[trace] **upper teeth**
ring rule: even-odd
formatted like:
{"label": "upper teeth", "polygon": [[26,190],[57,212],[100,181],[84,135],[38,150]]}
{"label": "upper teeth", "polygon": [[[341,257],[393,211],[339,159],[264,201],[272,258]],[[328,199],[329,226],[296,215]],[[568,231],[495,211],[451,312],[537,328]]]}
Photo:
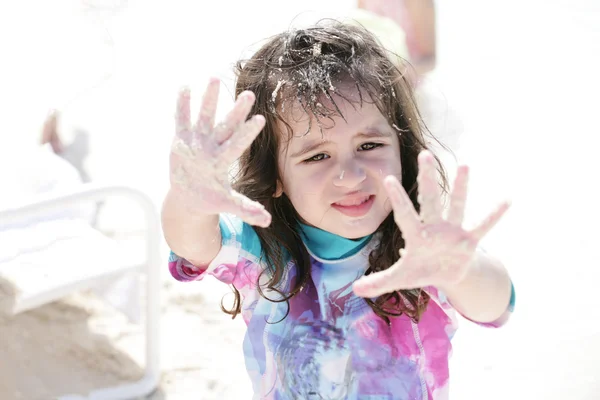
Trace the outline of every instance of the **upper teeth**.
{"label": "upper teeth", "polygon": [[336,204],[343,206],[354,206],[359,205],[365,202],[369,199],[370,196],[366,196],[366,197],[360,199],[352,200],[348,200],[337,202]]}

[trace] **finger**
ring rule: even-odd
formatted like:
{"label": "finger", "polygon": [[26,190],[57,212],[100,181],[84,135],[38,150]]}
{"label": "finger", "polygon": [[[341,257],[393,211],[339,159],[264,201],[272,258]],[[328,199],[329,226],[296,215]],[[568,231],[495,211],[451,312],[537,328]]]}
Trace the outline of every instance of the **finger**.
{"label": "finger", "polygon": [[464,214],[466,203],[467,193],[469,174],[469,170],[467,166],[460,166],[457,171],[457,174],[454,183],[450,199],[450,202],[447,219],[452,224],[462,226],[464,218]]}
{"label": "finger", "polygon": [[246,122],[223,144],[224,148],[224,159],[231,162],[238,159],[247,148],[249,147],[259,134],[265,125],[265,118],[261,115],[256,115]]}
{"label": "finger", "polygon": [[510,202],[504,202],[493,212],[483,221],[477,226],[470,231],[477,240],[481,240],[497,223],[506,212],[510,206]]}
{"label": "finger", "polygon": [[176,110],[176,136],[180,138],[185,141],[187,141],[190,139],[191,131],[190,104],[191,94],[189,88],[183,88],[178,95]]}
{"label": "finger", "polygon": [[232,192],[231,205],[227,211],[237,216],[250,225],[263,227],[265,228],[269,226],[271,222],[271,215],[259,202],[253,201],[241,194],[236,192]]}
{"label": "finger", "polygon": [[211,133],[213,130],[219,94],[220,82],[218,78],[211,78],[203,95],[201,103],[201,108],[197,120],[195,132],[198,135],[205,135]]}
{"label": "finger", "polygon": [[255,100],[255,95],[249,91],[244,91],[239,95],[233,108],[226,117],[224,121],[215,127],[215,138],[218,143],[222,143],[228,140],[243,122],[245,122],[250,111],[251,110]]}
{"label": "finger", "polygon": [[428,151],[423,151],[418,155],[419,170],[417,178],[419,194],[418,199],[420,206],[420,212],[423,222],[428,223],[437,223],[441,221],[442,217],[441,192],[437,177],[437,171],[435,167],[435,160],[432,153]]}
{"label": "finger", "polygon": [[57,126],[58,112],[55,110],[50,110],[47,117],[44,122],[42,130],[42,135],[45,137],[49,137],[57,130]]}
{"label": "finger", "polygon": [[402,274],[401,262],[400,261],[386,270],[378,272],[362,277],[353,283],[353,291],[358,296],[368,298],[374,298],[384,294],[395,292],[397,290],[413,288],[410,281]]}
{"label": "finger", "polygon": [[384,185],[391,203],[393,211],[394,219],[396,223],[402,232],[403,236],[406,241],[410,241],[410,237],[417,235],[420,229],[421,222],[412,202],[404,189],[396,177],[392,176],[387,176],[384,181]]}
{"label": "finger", "polygon": [[353,283],[353,291],[358,296],[368,298],[374,298],[387,293],[391,293],[395,291],[393,283],[395,278],[394,274],[395,270],[392,266],[389,269],[375,273],[362,277]]}

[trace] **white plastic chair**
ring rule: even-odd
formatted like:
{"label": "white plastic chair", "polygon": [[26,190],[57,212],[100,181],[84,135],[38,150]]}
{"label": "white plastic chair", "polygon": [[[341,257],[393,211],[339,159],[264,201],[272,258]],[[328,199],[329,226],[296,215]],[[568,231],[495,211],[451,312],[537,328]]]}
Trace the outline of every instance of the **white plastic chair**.
{"label": "white plastic chair", "polygon": [[[90,262],[87,269],[81,262],[77,263],[78,268],[70,269],[74,273],[53,275],[53,265],[68,263],[68,260],[49,260],[44,273],[44,279],[30,279],[26,272],[27,265],[12,269],[17,272],[6,278],[16,287],[17,292],[10,301],[11,313],[16,314],[52,302],[76,291],[91,289],[123,275],[136,271],[146,275],[145,292],[145,310],[146,356],[145,375],[139,381],[116,387],[96,389],[86,396],[68,395],[58,398],[62,400],[87,399],[92,400],[127,400],[145,396],[156,390],[160,379],[159,347],[160,285],[160,227],[158,213],[155,206],[147,195],[135,189],[122,186],[104,186],[93,184],[84,184],[77,190],[67,194],[43,199],[11,209],[0,210],[0,228],[54,213],[66,207],[87,202],[99,202],[113,196],[125,197],[136,202],[144,212],[146,225],[145,240],[145,256],[142,262],[136,261],[125,262],[115,254],[116,242],[88,225],[89,229],[83,237],[66,238],[69,246],[88,246]],[[4,273],[0,269],[0,277]]]}

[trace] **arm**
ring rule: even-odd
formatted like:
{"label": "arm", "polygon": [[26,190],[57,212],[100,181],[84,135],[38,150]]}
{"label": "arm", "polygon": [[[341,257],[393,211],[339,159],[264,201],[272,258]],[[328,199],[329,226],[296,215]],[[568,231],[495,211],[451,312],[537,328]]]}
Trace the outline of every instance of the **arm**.
{"label": "arm", "polygon": [[271,217],[262,205],[234,191],[229,184],[228,172],[230,166],[252,142],[264,125],[264,117],[257,115],[247,119],[255,99],[254,93],[244,92],[239,95],[233,109],[226,117],[224,122],[215,126],[214,122],[220,81],[212,78],[202,100],[202,105],[197,124],[192,127],[190,119],[190,94],[188,90],[182,91],[179,96],[176,117],[176,136],[173,141],[170,157],[170,179],[171,187],[164,201],[162,212],[163,233],[169,246],[177,256],[198,267],[206,267],[217,255],[221,247],[221,231],[219,225],[219,213],[232,213],[251,225],[269,226]]}
{"label": "arm", "polygon": [[467,319],[484,324],[499,321],[505,314],[512,300],[512,284],[508,273],[500,261],[488,255],[482,251],[476,251],[472,265],[464,279],[456,284],[446,286],[438,285],[439,290],[444,293],[454,308]]}
{"label": "arm", "polygon": [[420,73],[426,73],[431,71],[435,68],[436,58],[436,27],[435,8],[433,0],[404,0],[404,4],[407,14],[407,25],[406,29],[407,44],[416,69]]}
{"label": "arm", "polygon": [[373,297],[399,290],[432,287],[442,292],[450,304],[467,318],[486,326],[501,326],[512,309],[514,292],[507,272],[500,262],[486,255],[477,246],[480,241],[497,223],[510,206],[508,202],[503,203],[485,219],[469,231],[462,227],[467,192],[468,170],[466,166],[459,167],[451,195],[447,216],[443,219],[439,188],[433,155],[426,151],[419,154],[419,188],[420,216],[416,211],[410,198],[398,180],[392,176],[387,177],[384,182],[394,213],[394,217],[405,239],[405,248],[400,250],[400,259],[388,269],[362,278],[354,283],[354,292],[364,297]]}
{"label": "arm", "polygon": [[182,201],[172,188],[168,193],[163,204],[162,213],[162,226],[165,239],[170,248],[174,253],[187,260],[194,265],[199,266],[206,266],[214,259],[221,247],[221,233],[219,227],[219,215],[194,214],[182,207],[181,208]]}

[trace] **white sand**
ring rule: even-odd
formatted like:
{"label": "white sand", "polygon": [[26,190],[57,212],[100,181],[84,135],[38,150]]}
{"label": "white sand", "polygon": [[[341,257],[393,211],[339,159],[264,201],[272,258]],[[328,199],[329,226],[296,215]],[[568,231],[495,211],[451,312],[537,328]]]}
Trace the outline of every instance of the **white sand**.
{"label": "white sand", "polygon": [[[592,186],[598,140],[597,105],[600,41],[598,3],[593,0],[528,2],[527,6],[515,0],[486,6],[464,0],[440,5],[440,64],[435,79],[439,87],[438,98],[446,98],[463,117],[460,125],[437,118],[439,129],[458,129],[464,140],[459,157],[473,166],[470,219],[479,218],[506,194],[513,199],[514,207],[484,245],[501,256],[512,272],[517,288],[517,313],[509,326],[499,331],[487,331],[464,323],[454,342],[452,396],[454,400],[524,398],[591,400],[597,398],[600,378],[596,361],[600,356],[600,308],[595,241],[600,220]],[[248,2],[225,1],[207,6],[191,1],[152,3],[134,2],[106,23],[114,44],[116,63],[110,79],[93,89],[78,95],[80,87],[93,87],[112,68],[107,60],[112,53],[100,25],[82,24],[85,35],[73,35],[71,30],[82,15],[71,13],[74,0],[57,5],[28,1],[2,6],[3,28],[8,30],[12,54],[22,54],[17,37],[30,49],[21,65],[4,74],[2,101],[5,111],[2,134],[24,132],[19,138],[10,137],[7,142],[32,139],[26,134],[36,130],[49,104],[64,110],[64,130],[69,136],[77,126],[90,132],[92,152],[87,165],[93,180],[126,182],[145,189],[159,205],[166,188],[166,160],[176,88],[186,82],[199,91],[209,74],[217,73],[225,80],[222,113],[231,100],[231,74],[224,72],[249,44],[288,25],[292,15],[304,8],[326,7],[319,1],[305,1],[295,9],[274,1],[263,2],[281,14],[272,28],[258,12],[241,39],[230,34],[218,41],[213,38],[242,23],[241,17],[228,16],[219,21],[210,13],[236,9],[238,15],[250,15]],[[0,318],[0,399],[45,400],[62,393],[80,392],[138,378],[143,350],[140,329],[92,295],[83,293],[13,318]],[[164,373],[160,390],[150,399],[234,399],[249,398],[241,351],[243,328],[241,320],[232,321],[219,310],[218,302],[227,289],[213,281],[184,285],[168,279],[165,263],[161,351]],[[108,232],[138,232],[141,222],[131,205],[109,202],[100,226]],[[347,6],[351,1],[339,0],[326,5],[331,8]],[[50,64],[51,73],[43,74],[41,60]],[[442,100],[433,114],[445,116]],[[62,38],[60,43],[52,42],[52,32]],[[34,31],[40,32],[35,40],[25,38]],[[56,24],[50,16],[61,18]]]}

